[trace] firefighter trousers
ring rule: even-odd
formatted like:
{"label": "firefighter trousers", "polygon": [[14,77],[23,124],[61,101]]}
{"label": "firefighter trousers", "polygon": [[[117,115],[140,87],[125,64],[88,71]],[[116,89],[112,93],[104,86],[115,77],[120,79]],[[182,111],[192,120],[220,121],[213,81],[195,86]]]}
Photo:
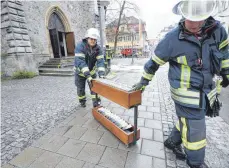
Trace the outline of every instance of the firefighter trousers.
{"label": "firefighter trousers", "polygon": [[[84,103],[86,102],[86,98],[85,89],[87,79],[86,78],[81,76],[77,74],[75,74],[75,84],[77,88],[77,92],[78,98],[80,103]],[[96,99],[96,93],[94,93],[94,92],[90,90],[91,96],[93,103]],[[92,76],[93,79],[97,78],[96,77],[96,75]]]}
{"label": "firefighter trousers", "polygon": [[175,126],[174,127],[170,135],[170,137],[176,144],[180,144],[183,143],[184,149],[187,156],[187,159],[190,164],[195,165],[199,165],[203,163],[204,161],[205,156],[206,136],[206,129],[205,118],[199,119],[200,120],[194,119],[190,119],[182,117],[178,117],[179,119]]}

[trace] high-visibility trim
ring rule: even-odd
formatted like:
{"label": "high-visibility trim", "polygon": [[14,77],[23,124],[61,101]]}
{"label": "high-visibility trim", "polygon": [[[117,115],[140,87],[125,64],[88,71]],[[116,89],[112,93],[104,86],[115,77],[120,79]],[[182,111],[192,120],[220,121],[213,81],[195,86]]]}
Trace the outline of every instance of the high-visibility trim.
{"label": "high-visibility trim", "polygon": [[85,94],[84,96],[79,96],[77,97],[81,100],[86,98]]}
{"label": "high-visibility trim", "polygon": [[187,63],[186,56],[181,56],[177,58],[177,62],[184,65],[189,65]]}
{"label": "high-visibility trim", "polygon": [[172,92],[171,91],[171,95],[173,99],[181,103],[193,105],[199,106],[199,100],[200,102],[199,98],[190,98],[182,97],[177,95]]}
{"label": "high-visibility trim", "polygon": [[182,64],[181,67],[181,76],[180,87],[183,88],[190,88],[190,84],[191,68],[188,66],[186,56],[181,56],[177,58],[177,62],[181,64]]}
{"label": "high-visibility trim", "polygon": [[143,74],[143,78],[147,79],[147,80],[151,81],[154,75],[147,73],[144,71]]}
{"label": "high-visibility trim", "polygon": [[210,105],[211,107],[216,99],[217,89],[216,88],[212,90],[207,96],[210,103]]}
{"label": "high-visibility trim", "polygon": [[177,95],[189,97],[200,98],[200,93],[199,92],[191,91],[187,90],[187,88],[180,88],[176,89],[172,87],[170,87],[171,92],[172,92]]}
{"label": "high-visibility trim", "polygon": [[88,67],[84,67],[80,70],[84,73],[86,72],[90,70],[89,69]]}
{"label": "high-visibility trim", "polygon": [[222,63],[222,68],[229,68],[229,59],[225,59],[227,60],[223,60]]}
{"label": "high-visibility trim", "polygon": [[99,59],[104,59],[104,56],[102,55],[100,55],[96,57],[97,61]]}
{"label": "high-visibility trim", "polygon": [[162,65],[166,63],[167,62],[165,62],[161,59],[155,55],[153,55],[152,58],[152,60],[156,62],[157,64]]}
{"label": "high-visibility trim", "polygon": [[180,130],[180,128],[179,119],[176,124],[176,127],[179,132]]}
{"label": "high-visibility trim", "polygon": [[187,137],[188,127],[187,129],[186,119],[182,117],[181,116],[181,120],[183,124],[182,131],[182,140],[184,147],[190,150],[198,150],[206,146],[207,142],[206,139],[204,139],[200,141],[192,142],[188,142]]}
{"label": "high-visibility trim", "polygon": [[81,53],[75,53],[75,57],[81,57],[85,58],[85,54]]}
{"label": "high-visibility trim", "polygon": [[222,89],[221,83],[222,81],[222,79],[218,78],[216,80],[216,90],[217,94],[220,94]]}
{"label": "high-visibility trim", "polygon": [[105,68],[103,67],[98,67],[98,71],[105,71]]}
{"label": "high-visibility trim", "polygon": [[229,75],[226,75],[226,76],[228,79],[229,81]]}
{"label": "high-visibility trim", "polygon": [[94,98],[92,99],[96,98],[96,95],[91,95],[91,98]]}
{"label": "high-visibility trim", "polygon": [[219,48],[220,50],[229,44],[229,39],[228,39],[224,40],[224,41],[220,43]]}

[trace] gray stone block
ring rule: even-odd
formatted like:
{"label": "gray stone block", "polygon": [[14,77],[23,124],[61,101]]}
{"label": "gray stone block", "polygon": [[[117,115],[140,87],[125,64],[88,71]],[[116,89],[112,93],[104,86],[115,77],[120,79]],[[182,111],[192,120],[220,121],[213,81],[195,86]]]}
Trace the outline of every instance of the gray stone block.
{"label": "gray stone block", "polygon": [[146,111],[146,106],[140,105],[139,107],[138,105],[138,110],[142,111]]}
{"label": "gray stone block", "polygon": [[153,157],[153,168],[166,168],[166,163],[164,159],[161,159]]}
{"label": "gray stone block", "polygon": [[11,8],[19,10],[21,10],[22,12],[23,8],[22,10],[22,5],[10,2],[8,2],[8,6]]}
{"label": "gray stone block", "polygon": [[99,145],[95,144],[87,143],[80,153],[77,157],[77,159],[85,161],[91,163],[97,164],[99,161],[104,152],[105,148],[104,146]]}
{"label": "gray stone block", "polygon": [[21,168],[27,167],[32,163],[46,151],[43,150],[38,148],[30,147],[26,149],[15,158],[9,162],[12,163],[10,164],[17,166]]}
{"label": "gray stone block", "polygon": [[17,10],[12,8],[8,8],[9,12],[10,13],[16,15],[17,15]]}
{"label": "gray stone block", "polygon": [[39,157],[36,161],[31,164],[29,168],[55,168],[59,162],[63,159],[63,155],[62,157],[61,155],[50,152],[46,151],[48,152],[46,152]]}
{"label": "gray stone block", "polygon": [[10,47],[18,47],[16,46],[23,47],[30,47],[31,46],[30,41],[17,40],[15,41],[10,41],[10,45],[9,43]]}
{"label": "gray stone block", "polygon": [[143,138],[152,140],[153,138],[153,129],[144,127],[139,127],[140,131],[140,137]]}
{"label": "gray stone block", "polygon": [[62,135],[63,135],[67,132],[73,127],[71,126],[59,126],[57,127],[56,127],[50,130],[49,134]]}
{"label": "gray stone block", "polygon": [[139,139],[135,145],[130,145],[132,146],[128,147],[124,144],[122,143],[119,144],[118,150],[119,149],[132,152],[136,153],[140,153],[141,152],[141,148],[142,144],[141,146],[142,142],[142,139]]}
{"label": "gray stone block", "polygon": [[[138,120],[138,126],[143,127],[145,126],[145,119],[143,118],[138,118],[137,122]],[[130,117],[129,120],[129,121],[133,126],[134,124],[134,117]],[[126,121],[128,121],[127,119]]]}
{"label": "gray stone block", "polygon": [[110,147],[117,148],[119,144],[119,142],[118,138],[114,136],[114,135],[109,132],[105,132],[100,140],[98,144]]}
{"label": "gray stone block", "polygon": [[59,150],[68,140],[68,138],[67,137],[63,137],[58,135],[53,135],[53,137],[52,137],[47,141],[43,143],[40,147],[40,148],[50,151],[55,152]]}
{"label": "gray stone block", "polygon": [[85,162],[71,158],[67,157],[64,157],[61,161],[55,168],[82,168]]}
{"label": "gray stone block", "polygon": [[20,28],[25,29],[27,29],[27,25],[24,23],[20,23]]}
{"label": "gray stone block", "polygon": [[21,40],[22,39],[22,35],[20,34],[14,33],[14,38],[17,40]]}
{"label": "gray stone block", "polygon": [[15,22],[25,23],[25,17],[23,17],[16,15],[11,15],[9,16],[12,22],[13,21],[17,21]]}
{"label": "gray stone block", "polygon": [[160,107],[155,107],[147,106],[147,111],[156,113],[160,113]]}
{"label": "gray stone block", "polygon": [[163,132],[160,130],[154,129],[154,140],[156,141],[163,142]]}
{"label": "gray stone block", "polygon": [[9,21],[9,15],[2,15],[1,17],[1,21],[2,23],[6,21]]}
{"label": "gray stone block", "polygon": [[151,156],[160,158],[164,159],[165,158],[164,147],[163,143],[158,142],[154,141],[147,140],[143,139],[142,146],[141,154],[143,154]]}
{"label": "gray stone block", "polygon": [[8,40],[14,40],[14,34],[12,33],[7,33],[6,38]]}
{"label": "gray stone block", "polygon": [[1,26],[2,30],[4,28],[10,27],[11,26],[10,21],[6,21],[2,23]]}
{"label": "gray stone block", "polygon": [[86,122],[88,121],[88,118],[80,117],[82,116],[77,116],[77,117],[68,123],[68,125],[74,125],[81,126]]}
{"label": "gray stone block", "polygon": [[166,160],[167,166],[171,167],[172,168],[176,168],[176,164],[175,161],[170,160]]}
{"label": "gray stone block", "polygon": [[71,157],[76,158],[76,157],[80,152],[83,148],[85,145],[87,143],[82,141],[70,139],[57,151],[57,153]]}
{"label": "gray stone block", "polygon": [[98,165],[111,168],[124,168],[126,160],[127,154],[127,152],[122,150],[110,148],[107,147]]}
{"label": "gray stone block", "polygon": [[26,34],[27,35],[28,34],[28,30],[23,29],[19,28],[13,28],[15,27],[11,28],[7,31],[10,33],[11,32],[22,34]]}
{"label": "gray stone block", "polygon": [[152,157],[138,154],[129,152],[128,155],[126,163],[125,168],[152,168],[153,164],[153,162]]}
{"label": "gray stone block", "polygon": [[26,53],[32,53],[32,48],[30,47],[25,47],[26,51]]}
{"label": "gray stone block", "polygon": [[82,168],[95,168],[96,165],[91,163],[87,163],[87,161]]}
{"label": "gray stone block", "polygon": [[145,127],[156,129],[160,129],[161,131],[162,127],[162,123],[160,121],[156,120],[154,120],[146,119],[145,122]]}
{"label": "gray stone block", "polygon": [[1,15],[9,14],[8,13],[8,8],[1,8]]}
{"label": "gray stone block", "polygon": [[3,168],[14,168],[16,167],[9,164],[7,164],[2,167]]}
{"label": "gray stone block", "polygon": [[25,16],[25,15],[24,11],[20,11],[18,10],[17,12],[19,16]]}
{"label": "gray stone block", "polygon": [[159,113],[153,113],[155,121],[156,120],[161,121],[161,114]]}
{"label": "gray stone block", "polygon": [[100,125],[98,121],[94,119],[89,119],[82,127],[93,129],[97,129],[99,126]]}
{"label": "gray stone block", "polygon": [[80,139],[85,132],[87,131],[87,128],[77,127],[79,126],[75,126],[73,127],[69,130],[69,131],[64,134],[64,136],[69,138],[76,139]]}
{"label": "gray stone block", "polygon": [[80,140],[89,142],[93,143],[97,143],[100,139],[102,136],[104,132],[96,130],[87,130],[84,134],[80,139]]}
{"label": "gray stone block", "polygon": [[43,136],[32,144],[32,146],[36,147],[40,147],[40,146],[48,141],[53,135],[51,134],[47,134]]}
{"label": "gray stone block", "polygon": [[30,40],[30,37],[27,35],[22,35],[23,40]]}
{"label": "gray stone block", "polygon": [[153,119],[153,113],[149,112],[139,111],[138,116],[138,117],[148,119]]}

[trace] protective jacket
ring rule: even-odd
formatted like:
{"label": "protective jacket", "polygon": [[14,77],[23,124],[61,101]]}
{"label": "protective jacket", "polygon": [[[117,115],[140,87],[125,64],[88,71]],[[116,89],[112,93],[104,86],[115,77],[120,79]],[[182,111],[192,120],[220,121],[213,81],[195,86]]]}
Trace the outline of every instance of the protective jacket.
{"label": "protective jacket", "polygon": [[159,67],[169,61],[169,70],[168,77],[171,88],[171,95],[176,104],[183,106],[198,109],[204,108],[203,103],[206,97],[211,107],[216,99],[216,92],[215,83],[212,81],[215,74],[228,77],[229,79],[229,64],[228,41],[228,37],[226,31],[219,22],[211,17],[207,19],[202,31],[201,39],[195,35],[192,34],[187,31],[184,26],[184,21],[181,21],[177,27],[166,35],[160,42],[156,48],[155,53],[149,61],[145,64],[142,79],[143,83],[147,84],[153,77]]}
{"label": "protective jacket", "polygon": [[76,75],[77,74],[81,76],[86,77],[95,75],[96,71],[97,69],[99,74],[100,75],[104,75],[105,71],[104,64],[104,58],[103,53],[101,49],[97,44],[91,49],[87,43],[88,42],[84,39],[83,41],[77,44],[75,51],[75,59],[74,63]]}
{"label": "protective jacket", "polygon": [[110,49],[106,49],[106,60],[111,59],[112,55],[112,54]]}

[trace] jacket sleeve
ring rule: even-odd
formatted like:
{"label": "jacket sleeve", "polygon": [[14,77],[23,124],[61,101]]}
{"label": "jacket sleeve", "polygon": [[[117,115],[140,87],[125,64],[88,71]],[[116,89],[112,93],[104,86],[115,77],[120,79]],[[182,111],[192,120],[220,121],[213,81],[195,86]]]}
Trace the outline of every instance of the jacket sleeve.
{"label": "jacket sleeve", "polygon": [[168,33],[159,43],[156,48],[153,55],[152,56],[144,66],[144,71],[141,80],[144,84],[148,85],[149,81],[151,81],[153,77],[154,76],[156,71],[158,70],[159,66],[163,65],[168,61],[172,51],[171,49],[171,45],[170,40],[171,42],[171,37]]}
{"label": "jacket sleeve", "polygon": [[75,57],[74,64],[75,68],[78,68],[84,75],[86,77],[90,76],[90,72],[87,64],[85,60],[85,56],[83,44],[81,43],[77,44],[77,45],[75,49]]}
{"label": "jacket sleeve", "polygon": [[228,36],[225,29],[222,26],[221,29],[221,39],[219,45],[219,49],[222,54],[223,52],[224,57],[221,63],[221,74],[222,76],[226,76],[228,79],[229,81],[229,41]]}
{"label": "jacket sleeve", "polygon": [[97,61],[97,67],[99,72],[105,72],[105,70],[104,66],[105,68],[104,63],[104,56],[103,52],[101,48],[100,47],[98,53],[96,57]]}

